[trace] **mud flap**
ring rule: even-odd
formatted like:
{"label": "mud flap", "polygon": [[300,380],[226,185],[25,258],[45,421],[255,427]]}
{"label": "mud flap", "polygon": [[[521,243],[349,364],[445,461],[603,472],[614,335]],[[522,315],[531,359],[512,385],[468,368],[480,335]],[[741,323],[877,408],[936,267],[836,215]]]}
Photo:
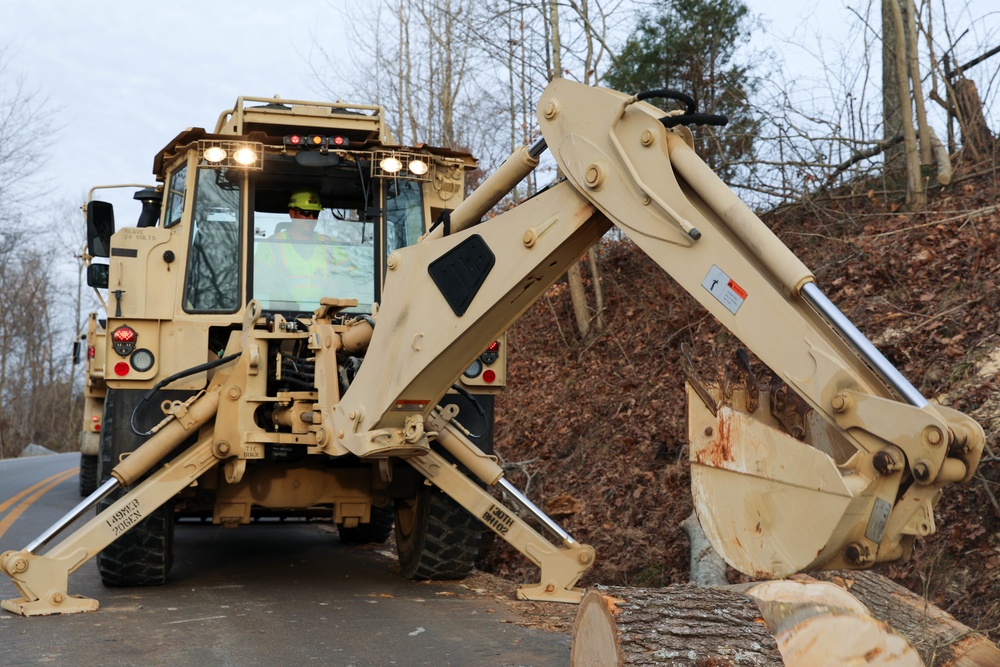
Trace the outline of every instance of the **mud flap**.
{"label": "mud flap", "polygon": [[831,553],[839,550],[845,523],[855,524],[850,507],[855,496],[833,459],[825,453],[762,421],[759,409],[755,417],[718,401],[715,414],[692,386],[687,384],[688,422],[693,502],[705,533],[715,549],[731,566],[746,574],[760,578],[781,578],[820,564]]}

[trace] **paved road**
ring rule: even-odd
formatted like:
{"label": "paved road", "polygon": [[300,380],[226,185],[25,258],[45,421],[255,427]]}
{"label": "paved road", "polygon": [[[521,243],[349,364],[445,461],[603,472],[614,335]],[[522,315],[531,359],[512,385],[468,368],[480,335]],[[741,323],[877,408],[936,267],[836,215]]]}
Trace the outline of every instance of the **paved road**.
{"label": "paved road", "polygon": [[[179,524],[176,535],[176,559],[169,583],[163,587],[109,589],[102,586],[94,563],[87,563],[70,577],[70,592],[100,599],[102,607],[95,613],[27,618],[0,611],[0,662],[4,665],[212,665],[375,665],[496,666],[505,665],[560,666],[569,664],[570,636],[517,625],[507,603],[454,582],[417,583],[399,576],[393,555],[383,551],[340,545],[334,531],[320,524],[254,524],[231,531],[212,525]],[[77,454],[0,460],[0,552],[21,548],[78,502]],[[16,597],[15,589],[5,576],[0,576],[0,598]]]}

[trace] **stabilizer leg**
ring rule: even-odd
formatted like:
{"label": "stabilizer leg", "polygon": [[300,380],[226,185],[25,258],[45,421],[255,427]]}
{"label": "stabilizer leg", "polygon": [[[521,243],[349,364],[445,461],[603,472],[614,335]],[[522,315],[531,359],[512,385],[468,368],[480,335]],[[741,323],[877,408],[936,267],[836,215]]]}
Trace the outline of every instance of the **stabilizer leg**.
{"label": "stabilizer leg", "polygon": [[[557,547],[470,479],[444,457],[433,451],[422,456],[407,459],[408,463],[541,569],[539,584],[519,587],[517,594],[519,599],[540,601],[580,603],[583,591],[574,585],[594,561],[595,553],[591,546],[578,543],[567,537],[561,547]],[[547,524],[553,521],[541,514]],[[532,512],[542,513],[535,508]]]}
{"label": "stabilizer leg", "polygon": [[24,616],[63,614],[97,610],[98,600],[68,594],[68,576],[147,515],[155,510],[220,461],[214,452],[211,433],[135,487],[120,499],[54,547],[44,557],[27,550],[6,552],[0,556],[0,569],[10,577],[22,597],[0,601],[3,609]]}

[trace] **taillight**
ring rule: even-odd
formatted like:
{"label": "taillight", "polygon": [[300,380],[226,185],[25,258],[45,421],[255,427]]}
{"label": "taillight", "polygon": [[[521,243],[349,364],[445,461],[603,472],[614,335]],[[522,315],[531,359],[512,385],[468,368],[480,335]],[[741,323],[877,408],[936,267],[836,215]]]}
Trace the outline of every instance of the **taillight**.
{"label": "taillight", "polygon": [[123,357],[128,356],[135,348],[138,336],[137,331],[126,325],[122,325],[114,330],[111,335],[112,339],[112,346],[116,353]]}
{"label": "taillight", "polygon": [[500,345],[499,341],[493,341],[487,349],[487,350],[480,355],[480,358],[484,364],[489,365],[495,363],[499,357]]}

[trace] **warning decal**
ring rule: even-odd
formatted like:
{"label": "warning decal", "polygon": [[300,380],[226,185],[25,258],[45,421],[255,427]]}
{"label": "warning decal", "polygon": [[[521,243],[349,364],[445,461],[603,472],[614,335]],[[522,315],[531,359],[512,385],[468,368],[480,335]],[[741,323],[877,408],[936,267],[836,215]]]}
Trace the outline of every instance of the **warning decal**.
{"label": "warning decal", "polygon": [[748,295],[746,291],[714,264],[703,281],[702,286],[707,290],[732,313],[735,315],[746,299]]}

